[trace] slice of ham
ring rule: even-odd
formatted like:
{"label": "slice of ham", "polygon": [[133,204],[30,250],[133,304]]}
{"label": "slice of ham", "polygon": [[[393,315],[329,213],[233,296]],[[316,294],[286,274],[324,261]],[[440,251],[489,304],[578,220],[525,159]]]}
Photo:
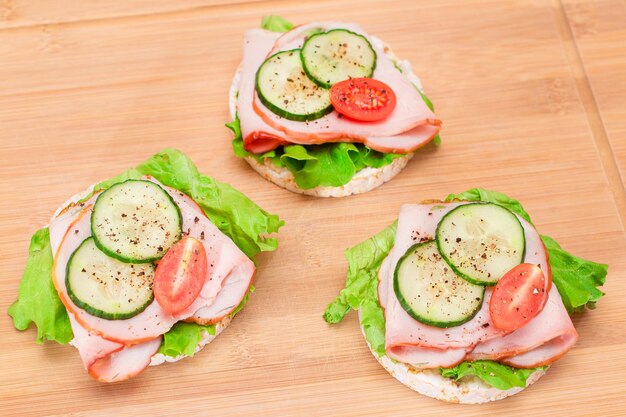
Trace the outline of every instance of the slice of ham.
{"label": "slice of ham", "polygon": [[[157,352],[161,342],[161,337],[129,347],[124,344],[105,339],[96,334],[91,333],[77,322],[72,313],[68,313],[74,337],[70,344],[74,346],[78,351],[84,366],[90,375],[102,382],[115,382],[130,378],[143,370],[150,362],[153,355]],[[245,295],[250,285],[249,274],[254,272],[254,264],[251,262],[235,267],[225,282],[224,286],[211,306],[202,308],[187,320],[203,324],[213,324],[221,321],[237,307]],[[133,349],[131,354],[121,352]],[[154,340],[158,339],[158,343]]]}
{"label": "slice of ham", "polygon": [[230,273],[224,283],[224,285],[213,303],[196,311],[187,321],[190,321],[205,325],[218,323],[225,317],[233,312],[239,305],[248,291],[252,282],[251,277],[255,271],[255,267],[252,261],[249,261],[236,266]]}
{"label": "slice of ham", "polygon": [[150,363],[152,356],[158,351],[161,344],[161,336],[149,341],[134,345],[112,353],[106,357],[95,362],[88,370],[89,374],[94,378],[102,382],[119,382],[135,376],[144,370]]}
{"label": "slice of ham", "polygon": [[[330,142],[359,142],[381,152],[409,153],[426,144],[439,132],[440,121],[426,105],[420,94],[410,80],[398,70],[380,47],[357,25],[334,22],[324,22],[300,26],[276,39],[277,34],[257,29],[246,31],[244,38],[244,54],[237,106],[238,115],[245,147],[248,151],[258,153],[265,152],[281,145],[290,143],[305,144],[320,144]],[[377,64],[373,77],[388,84],[397,95],[397,107],[387,119],[376,122],[359,122],[343,117],[334,111],[319,119],[309,122],[298,122],[285,119],[269,111],[259,100],[255,90],[255,73],[268,55],[278,51],[301,47],[308,33],[314,28],[322,28],[326,30],[337,28],[345,28],[369,38],[377,54]]]}
{"label": "slice of ham", "polygon": [[[207,278],[199,296],[186,310],[174,316],[164,311],[155,300],[142,312],[131,318],[124,320],[107,320],[94,316],[79,308],[69,298],[65,284],[65,269],[70,256],[85,238],[91,235],[90,226],[90,215],[93,201],[88,202],[67,229],[56,251],[53,275],[53,281],[61,299],[68,311],[74,315],[77,322],[90,333],[98,335],[108,340],[121,343],[127,346],[153,340],[166,332],[178,321],[186,319],[202,308],[212,306],[226,279],[235,268],[247,265],[241,272],[241,280],[251,281],[255,267],[246,255],[208,219],[194,201],[184,194],[168,187],[162,187],[169,193],[180,208],[183,219],[183,232],[203,241],[209,263]],[[60,229],[66,225],[67,221],[64,217],[60,222],[52,221],[50,227],[51,233],[56,241]],[[232,298],[229,303],[234,302]]]}
{"label": "slice of ham", "polygon": [[[576,340],[576,333],[555,286],[550,292],[548,303],[542,312],[525,326],[509,334],[495,328],[489,316],[488,306],[493,288],[486,288],[483,305],[474,318],[462,325],[446,329],[425,325],[411,318],[398,302],[393,289],[393,272],[399,259],[414,242],[433,240],[437,225],[443,216],[456,207],[466,202],[411,205],[403,206],[400,213],[394,247],[384,262],[379,273],[379,298],[385,311],[386,327],[386,353],[392,358],[419,368],[451,367],[464,360],[486,359],[497,359],[521,367],[533,367],[553,362],[569,349]],[[550,274],[547,252],[536,230],[526,221],[518,216],[524,229],[526,244],[525,262],[538,265],[546,274]]]}
{"label": "slice of ham", "polygon": [[244,39],[243,58],[237,102],[237,116],[240,121],[240,126],[245,149],[251,152],[259,154],[272,150],[281,145],[289,143],[284,134],[266,124],[254,110],[253,105],[255,94],[255,82],[256,72],[261,64],[265,59],[269,51],[280,34],[260,29],[253,29],[245,32]]}
{"label": "slice of ham", "polygon": [[70,344],[77,348],[85,368],[92,377],[102,382],[118,382],[129,378],[138,374],[148,366],[152,357],[159,349],[161,342],[161,337],[129,347],[103,338],[95,334],[89,332],[76,321],[73,314],[68,313],[74,337]]}
{"label": "slice of ham", "polygon": [[114,352],[124,349],[125,345],[120,343],[111,341],[89,332],[77,322],[73,314],[68,312],[68,315],[74,336],[70,344],[78,350],[85,369],[89,370],[94,363],[99,360],[108,356]]}
{"label": "slice of ham", "polygon": [[577,333],[566,310],[556,287],[553,285],[550,291],[548,300],[543,310],[525,326],[505,336],[480,343],[476,346],[468,357],[468,360],[488,359],[501,361],[516,367],[529,368],[540,366],[551,363],[570,349],[575,343],[577,339]]}

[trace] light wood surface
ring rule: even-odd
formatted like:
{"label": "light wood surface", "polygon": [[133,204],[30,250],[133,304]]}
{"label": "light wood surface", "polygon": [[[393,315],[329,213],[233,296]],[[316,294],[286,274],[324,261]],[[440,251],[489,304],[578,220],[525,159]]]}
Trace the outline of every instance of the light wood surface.
{"label": "light wood surface", "polygon": [[[626,114],[623,103],[626,80],[624,3],[617,0],[579,1],[372,1],[224,2],[209,0],[80,2],[0,0],[0,261],[0,310],[4,312],[16,296],[30,237],[66,198],[91,184],[135,165],[166,146],[178,147],[192,157],[201,171],[236,186],[269,211],[279,213],[287,223],[280,233],[280,250],[260,256],[256,294],[230,327],[194,359],[152,368],[136,379],[109,386],[89,379],[74,348],[50,343],[36,345],[34,331],[15,332],[8,316],[0,313],[0,414],[10,416],[69,415],[81,416],[226,415],[429,415],[433,416],[534,415],[599,416],[624,415],[623,400],[626,390],[626,243],[625,232]],[[342,251],[392,223],[401,204],[445,196],[475,186],[499,190],[521,200],[541,232],[552,236],[571,252],[610,265],[606,295],[596,310],[573,317],[581,339],[538,383],[521,394],[501,402],[476,407],[445,404],[413,393],[387,374],[371,356],[360,333],[355,313],[333,328],[325,324],[320,314],[344,284],[346,265]],[[424,148],[395,180],[364,196],[325,200],[296,196],[263,180],[231,152],[227,120],[227,89],[240,57],[243,30],[258,26],[261,16],[275,12],[297,23],[330,18],[357,22],[389,43],[399,56],[411,60],[444,123],[442,146]]]}
{"label": "light wood surface", "polygon": [[605,128],[606,138],[609,142],[623,182],[626,178],[626,107],[623,102],[626,97],[626,40],[626,2],[618,0],[596,0],[592,1],[566,0],[563,6],[571,27],[571,32],[576,41],[577,50],[583,67],[587,75],[589,86],[593,92],[594,103],[589,108],[600,117]]}

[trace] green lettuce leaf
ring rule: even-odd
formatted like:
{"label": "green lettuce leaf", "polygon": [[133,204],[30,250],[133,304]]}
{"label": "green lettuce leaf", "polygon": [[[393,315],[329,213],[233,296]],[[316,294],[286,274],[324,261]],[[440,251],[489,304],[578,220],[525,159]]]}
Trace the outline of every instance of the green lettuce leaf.
{"label": "green lettuce leaf", "polygon": [[62,344],[68,343],[73,336],[66,310],[59,298],[51,278],[53,263],[53,256],[51,251],[48,228],[42,228],[33,235],[30,243],[29,254],[25,270],[19,285],[19,298],[8,308],[8,314],[12,317],[15,328],[19,330],[26,330],[33,322],[37,328],[37,343],[42,343],[46,340],[52,340]]}
{"label": "green lettuce leaf", "polygon": [[276,32],[286,32],[292,29],[294,25],[283,18],[279,16],[275,15],[271,15],[262,17],[261,28],[269,31]]}
{"label": "green lettuce leaf", "polygon": [[594,309],[599,299],[605,295],[598,287],[604,285],[608,269],[608,265],[585,260],[575,256],[563,250],[559,244],[550,237],[543,235],[541,237],[548,251],[552,275],[553,282],[557,287],[566,308],[570,314],[575,311],[582,311],[585,307]]}
{"label": "green lettuce leaf", "polygon": [[527,369],[515,368],[492,361],[484,360],[479,360],[472,362],[464,362],[452,368],[440,368],[441,375],[453,379],[457,381],[466,376],[474,376],[479,378],[488,384],[500,390],[507,390],[516,387],[524,388],[528,377],[537,370],[544,369],[548,367],[533,368]]}
{"label": "green lettuce leaf", "polygon": [[[276,216],[266,212],[241,193],[230,186],[216,181],[199,173],[192,161],[181,152],[173,149],[166,149],[141,164],[95,186],[93,192],[101,190],[128,179],[136,179],[146,175],[151,175],[163,184],[178,189],[193,198],[217,227],[231,239],[250,258],[262,251],[274,251],[277,247],[277,240],[269,236],[277,231],[285,223]],[[52,255],[50,251],[49,233],[47,228],[37,232],[32,239],[26,270],[19,287],[18,300],[10,307],[8,312],[13,318],[14,326],[19,330],[25,330],[33,321],[38,329],[38,342],[48,339],[66,344],[73,337],[67,314],[59,299],[52,282]],[[180,342],[188,335],[192,341],[208,327],[190,323],[172,330],[177,333],[170,337],[166,335],[164,340],[170,340],[165,349],[174,356],[188,352],[190,347]],[[247,300],[247,295],[233,314],[239,311]]]}
{"label": "green lettuce leaf", "polygon": [[362,144],[354,143],[330,143],[318,145],[285,145],[262,154],[255,154],[245,151],[238,118],[226,125],[234,134],[232,145],[235,155],[241,158],[252,157],[261,164],[268,160],[277,167],[286,167],[293,174],[296,184],[302,189],[309,189],[319,186],[337,187],[348,183],[356,173],[366,167],[379,168],[390,164],[393,160],[405,156],[401,154],[383,153],[374,150]]}
{"label": "green lettuce leaf", "polygon": [[163,337],[163,341],[158,352],[171,357],[176,357],[182,354],[190,357],[194,356],[197,345],[201,339],[204,332],[215,336],[216,330],[216,325],[200,325],[195,323],[177,322]]}
{"label": "green lettuce leaf", "polygon": [[393,223],[382,231],[363,242],[345,251],[345,255],[348,260],[348,269],[346,286],[335,300],[328,305],[323,316],[325,321],[331,324],[340,322],[350,309],[361,310],[360,314],[361,324],[365,332],[365,337],[372,350],[379,355],[385,355],[385,323],[382,309],[379,304],[377,291],[378,279],[378,271],[382,262],[389,252],[393,244],[397,223]]}
{"label": "green lettuce leaf", "polygon": [[[378,271],[383,260],[388,254],[394,242],[396,227],[396,223],[371,238],[346,251],[345,254],[349,264],[346,285],[337,298],[327,306],[324,316],[325,321],[331,324],[340,322],[350,309],[356,310],[361,309],[361,323],[366,330],[365,337],[372,349],[379,355],[385,355],[384,344],[385,324],[377,293]],[[570,313],[587,307],[592,309],[598,300],[604,295],[597,287],[604,284],[608,266],[576,257],[566,252],[552,239],[546,236],[541,236],[549,254],[553,280],[563,300],[565,306]],[[457,380],[468,375],[474,375],[490,385],[500,389],[506,389],[516,386],[525,386],[527,377],[537,369],[517,369],[491,361],[478,361],[473,363],[463,362],[454,368],[440,369],[443,375]],[[450,194],[445,201],[459,200],[491,202],[505,207],[531,222],[530,217],[518,201],[498,192],[475,188],[459,194]]]}

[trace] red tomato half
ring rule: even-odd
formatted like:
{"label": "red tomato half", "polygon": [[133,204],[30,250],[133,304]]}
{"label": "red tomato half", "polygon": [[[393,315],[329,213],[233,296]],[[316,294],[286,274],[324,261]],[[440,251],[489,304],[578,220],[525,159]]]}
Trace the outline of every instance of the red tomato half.
{"label": "red tomato half", "polygon": [[383,82],[369,78],[354,78],[339,82],[333,85],[330,90],[330,99],[333,106],[339,113],[354,120],[365,121],[376,121],[381,120],[389,116],[396,106],[396,96],[392,89]]}
{"label": "red tomato half", "polygon": [[525,325],[542,310],[548,298],[548,292],[551,284],[538,265],[523,263],[511,269],[497,283],[492,294],[489,306],[491,320],[498,329],[509,331],[513,331]]}
{"label": "red tomato half", "polygon": [[185,237],[172,246],[158,264],[155,273],[153,288],[155,298],[162,308],[171,314],[175,315],[191,305],[197,298],[204,284],[207,273],[207,261],[206,252],[202,243],[198,240],[191,237]]}

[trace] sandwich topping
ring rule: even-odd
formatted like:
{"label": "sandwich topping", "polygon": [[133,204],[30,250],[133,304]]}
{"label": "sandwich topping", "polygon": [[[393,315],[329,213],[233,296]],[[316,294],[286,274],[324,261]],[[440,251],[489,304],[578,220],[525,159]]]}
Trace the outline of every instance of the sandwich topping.
{"label": "sandwich topping", "polygon": [[260,252],[276,250],[278,242],[273,235],[284,223],[275,215],[264,210],[234,188],[202,174],[188,157],[176,149],[165,149],[142,163],[100,183],[73,198],[55,213],[49,224],[36,232],[31,240],[25,271],[20,282],[17,300],[7,309],[15,328],[22,331],[35,324],[38,344],[48,340],[72,345],[77,349],[87,372],[99,381],[114,382],[132,377],[150,365],[172,362],[192,356],[218,335],[244,306],[254,288],[252,284],[255,266],[251,258]]}
{"label": "sandwich topping", "polygon": [[[531,224],[504,208],[493,203],[459,203],[406,205],[401,208],[394,246],[379,273],[379,300],[384,309],[386,322],[385,349],[389,357],[421,369],[454,366],[466,359],[492,359],[520,367],[533,368],[551,363],[572,347],[578,336],[556,289],[548,292],[547,280],[538,277],[551,277],[548,256],[538,233]],[[405,267],[407,252],[413,260],[415,249],[413,237],[417,235],[435,237],[422,245],[431,247],[429,259],[414,259],[410,268]],[[425,272],[433,269],[418,266],[420,262],[439,262],[440,268],[466,284],[462,287],[454,279],[438,274],[434,277]]]}
{"label": "sandwich topping", "polygon": [[409,153],[427,143],[438,134],[441,122],[428,107],[420,92],[405,75],[397,69],[394,63],[358,25],[335,22],[315,22],[299,26],[283,34],[257,29],[247,31],[244,36],[244,52],[237,104],[237,113],[240,123],[244,146],[248,152],[260,154],[286,144],[316,145],[333,142],[362,143],[374,150],[387,153]]}
{"label": "sandwich topping", "polygon": [[361,328],[370,348],[381,364],[401,382],[424,394],[437,397],[432,390],[433,385],[440,388],[443,398],[462,398],[462,402],[476,402],[478,397],[469,395],[478,381],[468,381],[467,386],[454,383],[471,375],[497,391],[481,390],[480,402],[501,398],[525,387],[540,377],[547,367],[572,348],[579,336],[570,318],[571,312],[592,308],[604,294],[598,287],[604,284],[608,266],[577,257],[567,252],[549,237],[539,235],[519,202],[497,192],[475,188],[460,194],[452,194],[443,202],[403,205],[397,221],[376,235],[346,251],[349,264],[346,286],[324,312],[324,319],[331,324],[340,322],[350,309],[359,310]]}
{"label": "sandwich topping", "polygon": [[51,243],[54,259],[53,282],[69,315],[74,337],[71,343],[78,349],[86,369],[96,379],[109,382],[125,379],[143,370],[161,345],[161,336],[182,320],[206,324],[219,322],[239,305],[249,288],[255,269],[253,262],[208,219],[200,207],[189,197],[180,191],[164,186],[151,177],[119,183],[53,219],[50,225]]}

